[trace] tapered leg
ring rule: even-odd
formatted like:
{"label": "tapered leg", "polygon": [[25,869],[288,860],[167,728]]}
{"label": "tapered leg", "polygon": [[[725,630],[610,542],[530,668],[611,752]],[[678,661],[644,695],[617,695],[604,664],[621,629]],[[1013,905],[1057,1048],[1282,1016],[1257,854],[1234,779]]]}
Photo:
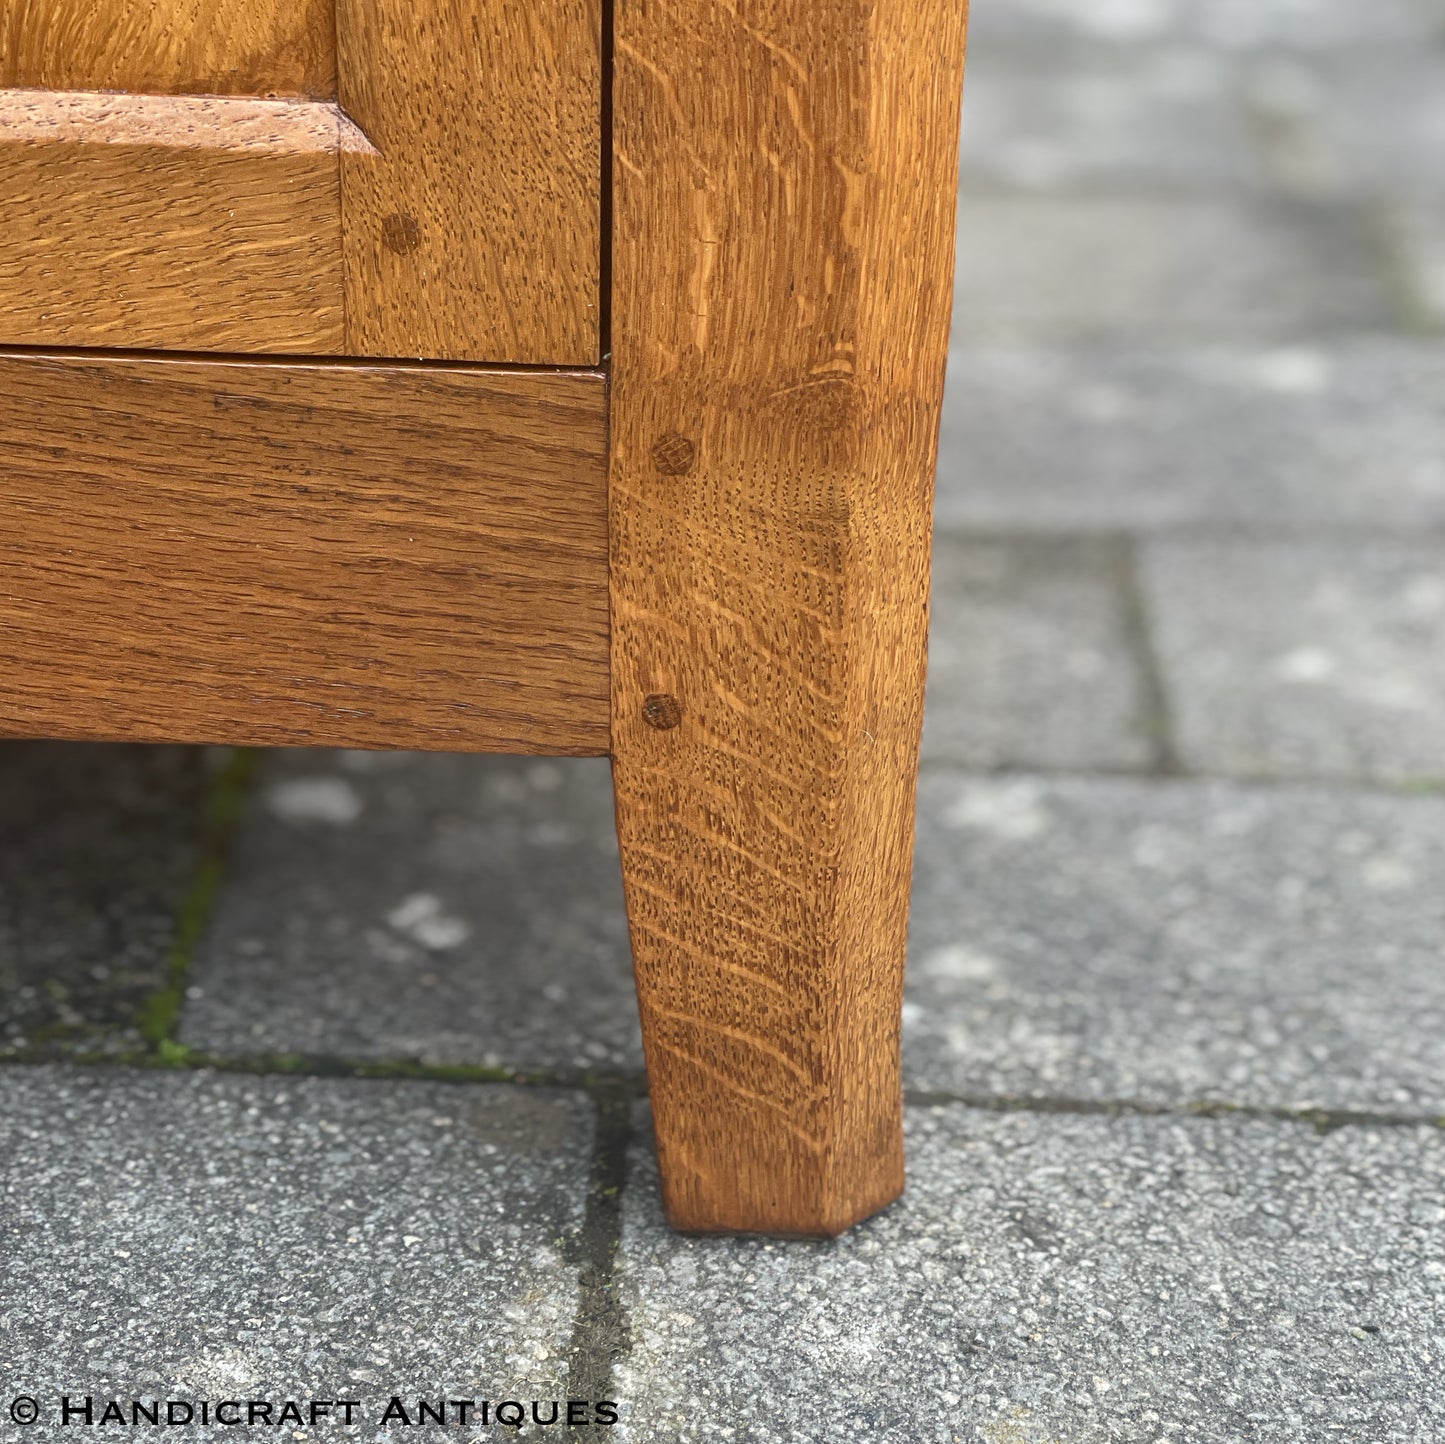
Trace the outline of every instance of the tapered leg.
{"label": "tapered leg", "polygon": [[931,492],[948,325],[964,7],[960,0],[736,0],[617,0],[615,77],[611,529],[613,748],[619,831],[656,1129],[669,1217],[682,1229],[834,1234],[895,1198],[903,1185],[899,1027],[925,651]]}

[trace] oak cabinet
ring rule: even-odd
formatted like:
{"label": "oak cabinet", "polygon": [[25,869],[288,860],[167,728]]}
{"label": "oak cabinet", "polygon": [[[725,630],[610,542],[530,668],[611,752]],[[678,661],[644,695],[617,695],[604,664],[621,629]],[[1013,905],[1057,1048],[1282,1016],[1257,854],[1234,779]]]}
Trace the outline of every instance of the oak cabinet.
{"label": "oak cabinet", "polygon": [[0,735],[610,755],[659,1154],[669,1215],[681,1228],[831,1234],[884,1205],[902,1188],[899,1021],[926,638],[931,491],[949,317],[964,0],[618,0],[605,14],[599,0],[0,0]]}

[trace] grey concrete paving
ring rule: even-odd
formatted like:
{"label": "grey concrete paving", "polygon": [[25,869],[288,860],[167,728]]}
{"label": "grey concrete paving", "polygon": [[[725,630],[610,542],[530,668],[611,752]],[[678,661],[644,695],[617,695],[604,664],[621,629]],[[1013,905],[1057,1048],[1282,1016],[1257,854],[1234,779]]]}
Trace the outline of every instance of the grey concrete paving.
{"label": "grey concrete paving", "polygon": [[910,1189],[902,1203],[835,1243],[816,1245],[684,1239],[668,1233],[657,1214],[650,1157],[639,1149],[620,1264],[635,1342],[619,1373],[633,1421],[622,1435],[634,1444],[766,1439],[795,1444],[1230,1444],[1240,1440],[1420,1444],[1445,1432],[1438,1368],[1445,1300],[1445,1133],[1435,1129],[1346,1129],[1323,1136],[1303,1125],[1241,1120],[991,1114],[954,1106],[909,1112]]}
{"label": "grey concrete paving", "polygon": [[960,200],[953,323],[955,345],[1004,340],[1091,338],[1134,336],[1284,338],[1388,327],[1396,320],[1377,227],[1367,215],[1350,207],[1238,201],[1210,196],[1005,196],[968,190]]}
{"label": "grey concrete paving", "polygon": [[227,886],[193,972],[181,1037],[190,1046],[231,1054],[298,1054],[517,1067],[639,1067],[640,1053],[608,767],[606,761],[298,751],[267,756],[236,846]]}
{"label": "grey concrete paving", "polygon": [[1445,343],[1396,339],[1353,340],[1284,346],[1184,346],[1140,345],[956,347],[950,356],[938,478],[936,521],[943,528],[1136,531],[1198,526],[1292,531],[1353,530],[1445,531]]}
{"label": "grey concrete paving", "polygon": [[163,984],[179,912],[203,858],[207,756],[198,750],[0,741],[0,967],[0,1057],[26,1050],[124,1052],[144,1045],[135,1023],[138,1008]]}
{"label": "grey concrete paving", "polygon": [[986,182],[1030,190],[1062,187],[1144,185],[1170,190],[1203,186],[1263,186],[1272,172],[1241,96],[1234,65],[1228,59],[1203,48],[1162,47],[1148,50],[1014,52],[985,46],[969,70],[961,171],[971,190]]}
{"label": "grey concrete paving", "polygon": [[946,759],[982,768],[1139,769],[1153,764],[1157,752],[1149,728],[1147,696],[1127,622],[1125,559],[1119,548],[1087,539],[988,540],[939,534],[934,545],[928,694],[923,745],[925,759]]}
{"label": "grey concrete paving", "polygon": [[[15,1068],[0,1072],[0,1367],[6,1386],[0,1440],[59,1439],[59,1396],[180,1399],[359,1399],[379,1418],[392,1394],[452,1398],[563,1399],[578,1281],[565,1249],[581,1223],[592,1133],[585,1100],[537,1091],[411,1083]],[[21,1392],[41,1404],[43,1428],[25,1430],[7,1418],[9,1397]],[[322,1438],[339,1430],[258,1429],[248,1437]],[[186,1428],[185,1437],[234,1437],[236,1429]],[[371,1427],[358,1437],[394,1437]]]}
{"label": "grey concrete paving", "polygon": [[904,1042],[905,1072],[911,1086],[965,1096],[1054,1097],[1180,1105],[1207,1099],[1252,1105],[1445,1114],[1445,889],[1445,797],[1392,797],[1364,791],[1101,779],[982,778],[953,769],[931,768],[922,778]]}
{"label": "grey concrete paving", "polygon": [[1202,771],[1238,775],[1368,777],[1391,781],[1445,783],[1445,546],[1352,540],[1307,545],[1170,539],[1153,542],[1143,551],[1142,578],[1174,718],[1178,753],[1187,764]]}

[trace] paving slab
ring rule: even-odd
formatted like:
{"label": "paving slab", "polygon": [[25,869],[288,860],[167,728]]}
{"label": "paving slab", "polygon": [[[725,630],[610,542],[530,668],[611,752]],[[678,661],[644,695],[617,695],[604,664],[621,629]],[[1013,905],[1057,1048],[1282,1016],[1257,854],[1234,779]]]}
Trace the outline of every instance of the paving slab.
{"label": "paving slab", "polygon": [[[582,1098],[510,1087],[24,1068],[0,1072],[0,1238],[0,1360],[9,1393],[34,1397],[49,1428],[26,1430],[0,1413],[0,1440],[59,1438],[60,1396],[133,1399],[358,1399],[374,1422],[391,1397],[562,1399],[578,1284],[565,1244],[581,1223],[588,1177],[591,1121]],[[395,1437],[381,1429],[258,1429],[247,1437]],[[223,1426],[186,1428],[186,1437],[230,1438],[239,1431]]]}
{"label": "paving slab", "polygon": [[937,525],[992,529],[1140,531],[1176,527],[1445,531],[1445,342],[1376,339],[1259,346],[1074,345],[954,348],[949,359],[936,498]]}
{"label": "paving slab", "polygon": [[1388,329],[1397,322],[1376,222],[1351,206],[1257,201],[1214,196],[1004,195],[965,189],[959,205],[953,321],[955,345],[1008,340],[1118,339],[1142,334],[1238,340],[1311,337],[1348,330]]}
{"label": "paving slab", "polygon": [[922,774],[903,1041],[905,1078],[913,1088],[971,1098],[1126,1100],[1143,1106],[1202,1103],[1445,1116],[1445,796],[1397,796],[1343,789],[1121,779],[987,778],[933,766]]}
{"label": "paving slab", "polygon": [[1143,550],[1141,574],[1174,721],[1177,751],[1186,764],[1203,772],[1250,775],[1364,778],[1394,782],[1445,783],[1445,543],[1355,540],[1322,543],[1160,538]]}
{"label": "paving slab", "polygon": [[619,1378],[628,1413],[621,1437],[635,1444],[731,1439],[826,1444],[865,1439],[883,1444],[1276,1444],[1415,1444],[1445,1431],[1445,1389],[1438,1367],[1445,1303],[1445,1133],[1432,1128],[1351,1128],[1323,1136],[1303,1125],[1243,1120],[990,1114],[955,1105],[908,1111],[909,1189],[901,1203],[837,1241],[822,1244],[677,1238],[658,1216],[650,1156],[640,1150],[628,1196],[620,1265],[634,1341]]}
{"label": "paving slab", "polygon": [[984,45],[971,59],[962,115],[962,174],[973,188],[984,182],[1037,190],[1066,187],[1138,185],[1174,189],[1203,186],[1261,187],[1271,181],[1271,171],[1241,99],[1233,64],[1216,52],[1199,47],[1154,47],[1138,50],[1017,53]]}
{"label": "paving slab", "polygon": [[934,539],[928,693],[922,750],[925,759],[945,759],[982,768],[1139,769],[1151,766],[1156,752],[1148,727],[1146,691],[1130,641],[1121,548],[1095,539],[989,539],[939,534]]}
{"label": "paving slab", "polygon": [[1074,39],[1105,44],[1128,44],[1165,39],[1203,40],[1227,49],[1248,50],[1260,47],[1300,48],[1305,50],[1431,42],[1439,35],[1442,21],[1437,0],[1372,0],[1368,6],[1353,0],[1099,0],[1084,6],[1073,0],[980,0],[971,13],[971,36],[980,52],[1001,40],[1057,45]]}
{"label": "paving slab", "polygon": [[179,1036],[192,1047],[229,1055],[300,1054],[504,1067],[637,1067],[641,1057],[608,765],[601,759],[535,759],[428,754],[291,751],[266,755],[211,927],[199,950]]}
{"label": "paving slab", "polygon": [[185,899],[203,859],[207,791],[211,762],[201,749],[0,741],[0,962],[0,1059],[22,1051],[125,1052],[144,1046],[135,1019],[144,1001],[165,984],[168,959]]}

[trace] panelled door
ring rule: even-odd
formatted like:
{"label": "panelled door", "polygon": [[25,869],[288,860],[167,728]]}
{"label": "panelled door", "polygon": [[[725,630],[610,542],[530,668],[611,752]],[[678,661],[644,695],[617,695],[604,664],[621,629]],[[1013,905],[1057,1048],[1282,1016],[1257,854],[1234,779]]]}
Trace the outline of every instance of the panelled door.
{"label": "panelled door", "polygon": [[0,0],[0,345],[370,357],[587,365],[598,361],[601,138],[600,0]]}

